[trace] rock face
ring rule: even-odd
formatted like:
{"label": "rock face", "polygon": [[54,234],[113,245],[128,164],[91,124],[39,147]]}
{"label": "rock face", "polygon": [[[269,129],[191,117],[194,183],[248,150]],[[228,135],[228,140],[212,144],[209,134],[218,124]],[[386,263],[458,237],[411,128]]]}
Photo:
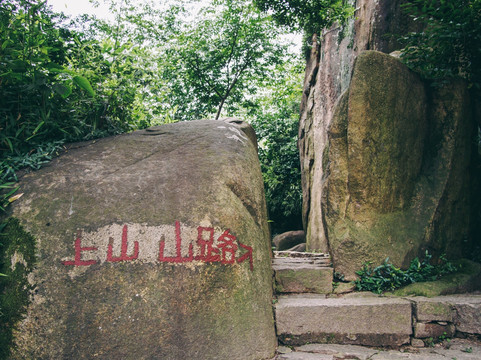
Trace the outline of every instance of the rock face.
{"label": "rock face", "polygon": [[305,253],[306,257],[277,256],[272,260],[275,280],[275,287],[276,293],[307,293],[330,294],[333,288],[333,270],[330,264],[329,259],[322,254],[309,254]]}
{"label": "rock face", "polygon": [[[11,214],[36,240],[37,265],[27,278],[35,291],[24,320],[18,323],[14,336],[13,359],[39,358],[112,359],[227,359],[261,359],[273,357],[276,345],[272,305],[272,277],[269,235],[262,179],[256,151],[255,134],[250,126],[234,119],[221,121],[206,120],[173,124],[88,143],[69,151],[42,170],[25,176],[20,183],[20,191],[25,195],[12,206]],[[14,253],[11,266],[20,266],[24,261],[22,255]]]}
{"label": "rock face", "polygon": [[273,242],[276,248],[276,250],[281,251],[290,249],[297,245],[305,242],[305,232],[301,230],[297,231],[289,231],[278,235],[274,237]]}
{"label": "rock face", "polygon": [[447,254],[452,258],[460,257],[471,227],[471,145],[474,133],[474,124],[468,90],[463,83],[454,83],[436,89],[423,82],[396,59],[380,52],[390,52],[398,48],[396,41],[385,37],[386,33],[401,34],[412,26],[400,12],[401,1],[360,0],[355,2],[356,19],[342,28],[333,28],[323,33],[321,38],[313,46],[306,72],[299,136],[303,187],[303,216],[306,233],[307,249],[331,253],[335,270],[345,275],[346,280],[353,280],[364,262],[371,261],[376,265],[388,258],[397,266],[407,267],[412,259],[428,250],[435,255]]}
{"label": "rock face", "polygon": [[410,298],[414,305],[415,311],[414,317],[416,320],[415,331],[420,332],[428,336],[415,336],[418,337],[439,337],[445,332],[449,333],[446,329],[453,333],[454,326],[456,331],[468,334],[477,335],[481,335],[481,296],[466,294],[462,295],[441,296],[432,298],[416,297]]}
{"label": "rock face", "polygon": [[324,152],[327,146],[327,130],[332,120],[335,106],[341,94],[347,90],[349,86],[355,59],[362,52],[366,50],[376,50],[389,53],[399,48],[396,40],[397,36],[391,34],[402,34],[411,26],[408,17],[401,12],[402,0],[381,1],[377,0],[348,0],[356,10],[354,18],[344,27],[334,26],[330,29],[324,30],[320,37],[315,37],[310,56],[307,64],[301,108],[299,135],[299,142],[303,195],[303,219],[308,245],[308,250],[319,250],[324,253],[328,252],[328,241],[321,211],[321,201],[323,194],[323,180],[325,176],[322,165],[325,163]]}
{"label": "rock face", "polygon": [[349,89],[340,99],[328,131],[328,147],[325,152],[324,182],[322,213],[335,269],[351,279],[364,262],[382,263],[387,257],[397,266],[407,267],[413,258],[422,254],[426,249],[435,254],[449,253],[450,257],[460,257],[464,239],[468,238],[470,225],[469,172],[471,149],[468,141],[472,136],[473,127],[467,88],[463,83],[453,83],[443,88],[432,91],[428,101],[427,88],[419,78],[395,58],[379,52],[367,51],[358,56]]}
{"label": "rock face", "polygon": [[325,154],[322,213],[335,269],[351,279],[364,262],[369,261],[378,264],[388,257],[397,266],[407,267],[412,259],[427,250],[434,254],[449,253],[451,257],[461,256],[462,242],[468,237],[470,224],[469,175],[471,148],[466,140],[471,138],[473,129],[467,87],[461,82],[431,91],[429,101],[425,84],[396,59],[384,53],[369,51],[358,56],[349,89],[340,99],[328,131],[328,145]]}

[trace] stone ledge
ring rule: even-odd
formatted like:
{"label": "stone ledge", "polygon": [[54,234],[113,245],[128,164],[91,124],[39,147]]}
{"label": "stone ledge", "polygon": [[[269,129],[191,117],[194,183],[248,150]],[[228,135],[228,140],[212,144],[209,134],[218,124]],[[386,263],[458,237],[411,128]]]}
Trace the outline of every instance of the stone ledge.
{"label": "stone ledge", "polygon": [[434,298],[416,297],[403,298],[378,296],[370,293],[354,293],[339,297],[331,297],[313,294],[281,295],[276,306],[277,330],[280,342],[287,345],[300,345],[308,343],[346,344],[389,347],[395,347],[412,342],[413,339],[427,339],[452,338],[458,335],[480,337],[481,333],[481,294],[475,294],[442,296]]}
{"label": "stone ledge", "polygon": [[279,351],[276,360],[321,360],[325,359],[334,360],[346,359],[365,360],[399,360],[403,359],[420,360],[456,359],[459,360],[477,360],[481,358],[481,343],[478,341],[472,341],[461,339],[454,339],[450,344],[449,349],[439,345],[431,348],[422,348],[404,347],[398,350],[384,350],[362,346],[354,345],[320,344],[316,343],[292,348],[287,351]]}
{"label": "stone ledge", "polygon": [[411,304],[408,300],[393,298],[382,298],[374,296],[357,297],[328,298],[318,295],[304,295],[281,296],[276,307],[277,330],[280,341],[285,344],[292,345],[304,344],[310,342],[356,344],[375,346],[399,346],[409,342],[412,333]]}
{"label": "stone ledge", "polygon": [[273,268],[275,272],[276,293],[309,293],[328,294],[332,292],[333,269],[322,264],[319,264],[314,261],[306,261],[305,259],[287,258],[279,258],[273,260]]}
{"label": "stone ledge", "polygon": [[481,335],[481,295],[474,295],[467,294],[463,295],[458,295],[440,296],[431,298],[419,297],[414,297],[406,298],[413,302],[414,309],[415,329],[415,337],[420,338],[424,338],[431,337],[436,338],[442,335],[446,332],[446,336],[452,336],[456,331],[477,336]]}

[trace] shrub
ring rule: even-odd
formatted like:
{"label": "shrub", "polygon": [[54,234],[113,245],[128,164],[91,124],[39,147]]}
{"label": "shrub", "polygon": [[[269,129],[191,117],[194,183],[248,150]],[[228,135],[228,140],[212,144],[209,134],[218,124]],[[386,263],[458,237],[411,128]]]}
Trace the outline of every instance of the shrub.
{"label": "shrub", "polygon": [[440,257],[440,263],[436,265],[431,264],[432,256],[426,250],[425,257],[421,262],[418,257],[414,259],[407,270],[401,270],[390,263],[388,258],[379,266],[372,268],[371,263],[365,263],[362,269],[355,273],[360,277],[355,282],[357,291],[370,291],[379,294],[386,291],[392,291],[398,288],[417,282],[434,281],[445,275],[456,272],[458,268],[450,262],[443,256]]}

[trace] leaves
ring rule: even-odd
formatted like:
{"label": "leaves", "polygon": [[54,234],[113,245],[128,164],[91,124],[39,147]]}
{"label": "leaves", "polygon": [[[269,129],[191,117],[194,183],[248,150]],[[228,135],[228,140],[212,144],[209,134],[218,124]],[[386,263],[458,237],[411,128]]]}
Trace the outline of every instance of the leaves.
{"label": "leaves", "polygon": [[244,104],[245,117],[250,121],[256,131],[259,147],[258,151],[263,177],[269,217],[272,221],[271,228],[273,233],[279,233],[290,230],[302,228],[302,196],[299,152],[297,146],[299,113],[299,105],[302,94],[303,74],[303,65],[300,59],[292,58],[277,67],[263,88],[262,94],[255,97],[249,102]]}
{"label": "leaves", "polygon": [[53,90],[63,97],[63,99],[65,99],[70,95],[72,94],[72,89],[71,87],[64,84],[54,84],[53,86]]}
{"label": "leaves", "polygon": [[172,82],[171,93],[175,105],[179,106],[179,114],[185,114],[185,120],[205,117],[215,113],[218,118],[224,107],[231,108],[245,99],[250,91],[255,89],[255,85],[268,76],[270,69],[281,62],[287,47],[281,44],[277,39],[279,32],[267,16],[262,14],[250,3],[238,0],[222,0],[202,9],[203,18],[189,24],[173,41],[173,48],[168,51],[167,56],[169,63],[173,58],[178,71],[176,75],[169,71],[164,73],[168,82]]}
{"label": "leaves", "polygon": [[403,51],[402,59],[408,66],[417,71],[427,78],[442,82],[444,78],[461,77],[477,87],[481,87],[481,48],[479,44],[481,40],[481,0],[411,0],[404,5],[404,11],[412,17],[413,21],[420,30],[412,32],[402,38],[406,45]]}
{"label": "leaves", "polygon": [[81,76],[77,76],[73,77],[73,82],[88,93],[91,97],[95,96],[95,93],[90,83],[85,77]]}
{"label": "leaves", "polygon": [[254,0],[255,4],[262,10],[272,12],[274,19],[280,24],[296,30],[302,30],[309,36],[315,33],[319,33],[322,29],[330,27],[333,23],[337,21],[341,23],[345,22],[348,18],[354,14],[354,9],[343,0],[316,0],[312,1],[296,0]]}
{"label": "leaves", "polygon": [[395,267],[390,263],[388,258],[380,265],[373,269],[370,262],[364,264],[361,270],[355,271],[360,278],[354,282],[358,291],[370,291],[379,294],[386,291],[392,291],[406,285],[417,282],[433,281],[445,275],[456,272],[458,268],[447,260],[444,256],[440,256],[440,263],[437,265],[431,265],[432,256],[426,251],[425,256],[422,262],[417,258],[413,259],[408,269],[404,270]]}
{"label": "leaves", "polygon": [[18,194],[9,198],[8,197],[8,202],[11,203],[17,200],[25,194],[22,193],[20,194]]}

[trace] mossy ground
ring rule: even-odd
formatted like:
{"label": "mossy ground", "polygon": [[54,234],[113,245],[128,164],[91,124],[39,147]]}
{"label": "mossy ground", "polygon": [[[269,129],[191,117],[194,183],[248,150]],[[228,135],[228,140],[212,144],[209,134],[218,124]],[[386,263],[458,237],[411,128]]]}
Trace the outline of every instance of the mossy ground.
{"label": "mossy ground", "polygon": [[[15,326],[25,313],[30,299],[30,292],[32,288],[27,279],[28,274],[32,271],[35,261],[35,239],[23,229],[18,220],[14,218],[9,218],[0,234],[0,273],[6,275],[0,278],[0,359],[8,359],[13,338],[13,331]],[[13,263],[12,258],[18,259]]]}
{"label": "mossy ground", "polygon": [[397,296],[411,296],[409,295],[432,297],[444,295],[469,292],[471,291],[480,289],[479,280],[481,277],[481,264],[464,259],[462,259],[454,263],[459,269],[459,271],[455,273],[447,275],[436,281],[422,282],[414,283],[399,289],[389,294]]}

